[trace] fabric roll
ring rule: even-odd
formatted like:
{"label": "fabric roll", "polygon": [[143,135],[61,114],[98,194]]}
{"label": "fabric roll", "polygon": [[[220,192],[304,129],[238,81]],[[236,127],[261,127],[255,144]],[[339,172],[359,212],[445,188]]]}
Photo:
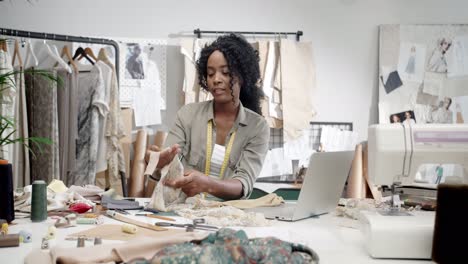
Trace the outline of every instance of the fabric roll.
{"label": "fabric roll", "polygon": [[139,130],[137,134],[136,140],[134,148],[134,156],[132,169],[129,181],[129,197],[144,197],[144,179],[145,161],[144,159],[146,151],[147,139],[147,133],[143,130]]}
{"label": "fabric roll", "polygon": [[312,102],[311,97],[315,90],[315,71],[312,42],[299,42],[282,38],[280,45],[280,55],[282,101],[283,117],[284,139],[285,143],[295,139],[301,136],[301,131],[309,128],[309,123],[316,114]]}
{"label": "fabric roll", "polygon": [[8,222],[15,220],[14,207],[13,183],[12,164],[0,164],[0,219],[4,219]]}
{"label": "fabric roll", "polygon": [[[29,137],[38,137],[47,138],[53,142],[50,144],[43,144],[39,147],[34,144],[30,146],[34,154],[30,153],[31,176],[31,180],[43,180],[50,183],[54,179],[60,179],[59,170],[59,145],[58,124],[57,101],[57,82],[47,79],[45,76],[32,72],[25,73],[26,92],[29,132]],[[51,69],[50,73],[56,78],[56,71]]]}
{"label": "fabric roll", "polygon": [[363,172],[362,145],[358,144],[355,149],[355,153],[351,169],[351,172],[348,179],[346,191],[346,198],[366,198],[366,187],[367,187]]}

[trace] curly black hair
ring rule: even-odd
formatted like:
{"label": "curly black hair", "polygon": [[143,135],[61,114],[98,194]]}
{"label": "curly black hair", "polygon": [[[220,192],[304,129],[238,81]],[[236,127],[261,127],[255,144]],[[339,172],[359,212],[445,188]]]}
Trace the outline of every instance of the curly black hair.
{"label": "curly black hair", "polygon": [[[261,115],[260,100],[265,96],[261,88],[260,90],[261,81],[259,65],[259,57],[258,53],[245,38],[240,35],[231,33],[231,34],[220,36],[215,41],[210,44],[205,46],[201,51],[200,58],[197,60],[196,65],[198,73],[200,86],[207,90],[207,64],[209,56],[216,50],[220,51],[224,56],[228,64],[230,77],[231,77],[231,88],[233,86],[234,76],[238,77],[241,85],[239,98],[243,105],[245,107]],[[233,93],[232,88],[231,89],[231,94]]]}

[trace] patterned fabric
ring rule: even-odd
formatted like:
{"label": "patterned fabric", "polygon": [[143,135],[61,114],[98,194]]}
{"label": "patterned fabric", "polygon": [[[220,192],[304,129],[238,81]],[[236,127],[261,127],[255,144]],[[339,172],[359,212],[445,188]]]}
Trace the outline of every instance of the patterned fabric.
{"label": "patterned fabric", "polygon": [[74,170],[69,176],[68,181],[68,185],[80,185],[94,184],[95,180],[97,153],[99,134],[99,123],[104,115],[109,110],[101,103],[104,90],[103,87],[103,79],[100,69],[97,64],[102,63],[98,61],[89,73],[80,73],[78,83],[79,83],[78,92],[78,137],[76,143],[76,162]]}
{"label": "patterned fabric", "polygon": [[217,232],[210,235],[198,243],[190,242],[169,246],[158,251],[153,258],[150,263],[243,263],[318,263],[319,259],[316,253],[309,248],[303,245],[291,243],[277,239],[273,237],[249,239],[243,230],[237,231],[225,228],[221,229]]}
{"label": "patterned fabric", "polygon": [[[31,73],[25,74],[26,92],[27,107],[29,127],[29,137],[41,137],[50,139],[53,144],[42,144],[39,149],[34,143],[31,147],[35,154],[30,156],[30,169],[32,181],[39,180],[43,180],[49,183],[54,179],[60,179],[59,170],[59,144],[58,125],[57,102],[57,83],[48,79],[42,75]],[[51,73],[56,77],[56,71],[51,69]]]}

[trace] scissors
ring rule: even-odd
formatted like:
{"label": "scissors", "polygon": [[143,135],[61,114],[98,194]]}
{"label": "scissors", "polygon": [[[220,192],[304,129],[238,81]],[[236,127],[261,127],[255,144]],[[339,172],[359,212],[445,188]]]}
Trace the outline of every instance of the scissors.
{"label": "scissors", "polygon": [[192,224],[180,224],[168,222],[156,222],[155,224],[156,226],[165,227],[175,227],[186,228],[186,232],[191,232],[195,229],[211,231],[217,231],[219,228],[215,226],[208,225],[204,225],[205,221],[205,219],[202,218],[198,219],[194,219]]}

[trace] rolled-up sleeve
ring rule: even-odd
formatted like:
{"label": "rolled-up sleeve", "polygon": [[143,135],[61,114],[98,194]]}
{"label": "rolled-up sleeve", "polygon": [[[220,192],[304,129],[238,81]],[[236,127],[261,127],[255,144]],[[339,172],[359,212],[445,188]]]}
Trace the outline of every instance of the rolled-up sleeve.
{"label": "rolled-up sleeve", "polygon": [[268,149],[268,144],[270,136],[270,131],[266,122],[263,118],[255,125],[249,128],[251,134],[252,132],[252,137],[248,141],[241,153],[236,169],[232,178],[240,181],[243,186],[243,195],[242,199],[247,199],[252,193],[254,183],[261,171]]}

